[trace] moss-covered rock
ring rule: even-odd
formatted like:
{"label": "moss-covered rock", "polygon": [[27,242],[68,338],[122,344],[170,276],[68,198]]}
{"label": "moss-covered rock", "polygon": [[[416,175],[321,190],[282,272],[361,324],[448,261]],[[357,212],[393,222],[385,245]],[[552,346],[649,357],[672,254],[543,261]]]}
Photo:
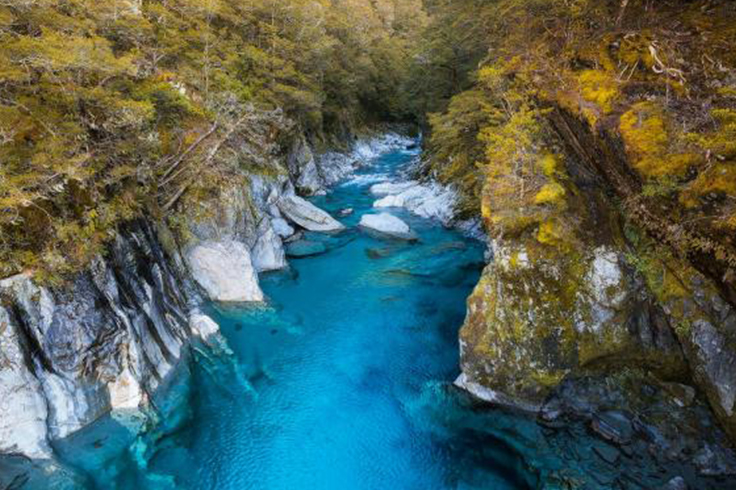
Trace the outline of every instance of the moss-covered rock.
{"label": "moss-covered rock", "polygon": [[629,266],[623,253],[610,246],[602,246],[561,254],[536,244],[516,242],[494,243],[494,260],[486,268],[479,283],[468,301],[468,314],[461,332],[462,365],[466,380],[502,393],[521,406],[536,407],[568,374],[586,371],[614,371],[626,366],[634,366],[651,371],[664,378],[675,379],[683,376],[686,370],[681,350],[662,310],[656,306],[636,271]]}

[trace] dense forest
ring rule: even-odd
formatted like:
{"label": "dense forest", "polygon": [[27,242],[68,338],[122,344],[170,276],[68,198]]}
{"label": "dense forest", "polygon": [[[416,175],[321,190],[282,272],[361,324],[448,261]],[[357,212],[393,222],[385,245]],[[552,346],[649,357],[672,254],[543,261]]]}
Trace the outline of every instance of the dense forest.
{"label": "dense forest", "polygon": [[[302,132],[317,147],[349,141],[349,136],[379,121],[414,121],[426,129],[430,173],[462,191],[461,213],[472,216],[482,212],[492,236],[529,236],[547,251],[566,251],[579,247],[580,195],[565,160],[592,158],[627,221],[641,233],[639,265],[658,290],[677,289],[653,255],[685,257],[715,282],[728,299],[735,300],[734,273],[736,89],[733,72],[736,11],[729,2],[543,0],[381,1],[180,0],[154,1],[17,0],[0,6],[0,136],[0,273],[7,275],[28,268],[61,273],[77,270],[94,256],[119,222],[143,212],[167,217],[183,199],[201,199],[216,192],[219,183],[247,172],[269,172],[264,156],[280,152],[289,135]],[[231,145],[249,148],[247,162],[227,151]]]}
{"label": "dense forest", "polygon": [[[484,211],[495,233],[506,234],[534,228],[540,241],[561,247],[573,246],[575,223],[566,222],[566,177],[560,163],[562,151],[548,124],[555,111],[563,110],[622,136],[634,175],[620,176],[616,191],[632,217],[654,232],[680,252],[697,254],[731,269],[736,263],[733,248],[735,174],[734,163],[735,92],[731,70],[734,7],[724,2],[568,1],[535,0],[391,1],[287,2],[276,0],[111,1],[107,2],[18,0],[0,6],[1,169],[0,180],[2,242],[0,252],[3,275],[28,267],[74,270],[95,254],[116,222],[146,210],[166,213],[184,194],[204,194],[235,165],[259,167],[258,153],[278,150],[278,139],[294,131],[306,132],[313,142],[337,141],[375,121],[413,120],[429,127],[432,167],[440,178],[463,189],[463,212],[477,214],[484,194]],[[224,146],[246,140],[254,145],[252,162],[229,162]]]}
{"label": "dense forest", "polygon": [[[120,222],[140,214],[168,215],[182,197],[197,199],[217,191],[218,184],[248,172],[267,172],[266,161],[295,131],[307,134],[314,143],[339,142],[374,121],[406,120],[410,111],[406,91],[415,38],[411,37],[427,22],[418,1],[380,1],[180,0],[173,1],[11,0],[0,6],[0,276],[29,268],[51,273],[49,280],[77,270],[97,254]],[[235,161],[227,146],[247,149],[248,161]]]}

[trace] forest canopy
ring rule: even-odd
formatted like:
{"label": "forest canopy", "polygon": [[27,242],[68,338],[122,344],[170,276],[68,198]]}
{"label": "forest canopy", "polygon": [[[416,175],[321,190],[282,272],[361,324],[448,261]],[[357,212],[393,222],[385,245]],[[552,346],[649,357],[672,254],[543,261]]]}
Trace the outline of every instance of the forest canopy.
{"label": "forest canopy", "polygon": [[[8,0],[0,3],[0,277],[28,268],[70,273],[88,262],[114,233],[117,223],[143,213],[161,213],[171,208],[186,191],[187,195],[206,194],[203,182],[213,188],[239,168],[255,173],[288,134],[303,132],[316,144],[344,140],[349,134],[374,121],[407,120],[410,112],[405,90],[414,48],[412,34],[423,27],[427,19],[418,0]],[[245,161],[232,161],[223,150],[232,144],[247,149]]]}

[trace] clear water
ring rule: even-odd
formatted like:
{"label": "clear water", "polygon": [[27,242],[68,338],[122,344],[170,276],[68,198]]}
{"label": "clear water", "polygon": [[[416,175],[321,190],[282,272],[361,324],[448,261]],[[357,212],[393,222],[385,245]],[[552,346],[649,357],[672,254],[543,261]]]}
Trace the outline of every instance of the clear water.
{"label": "clear water", "polygon": [[334,214],[348,206],[356,211],[342,220],[350,229],[336,236],[309,234],[308,239],[325,241],[330,251],[322,255],[292,260],[290,270],[264,275],[260,281],[269,301],[265,307],[222,308],[212,305],[209,312],[218,322],[231,351],[211,352],[202,346],[194,349],[194,359],[163,396],[149,429],[140,437],[109,418],[58,446],[67,463],[85,473],[86,488],[155,489],[360,489],[373,490],[470,488],[523,489],[531,482],[514,450],[496,437],[463,428],[464,414],[449,383],[458,375],[457,333],[465,313],[465,300],[477,281],[483,262],[483,247],[433,222],[393,209],[420,237],[416,243],[385,240],[356,229],[363,213],[370,213],[375,199],[368,190],[375,175],[394,176],[414,156],[407,151],[397,151],[382,156],[356,178],[314,201]]}
{"label": "clear water", "polygon": [[[391,210],[408,222],[420,237],[416,243],[381,240],[355,228],[362,214],[373,211],[369,185],[384,178],[396,179],[413,155],[399,151],[383,155],[351,181],[314,201],[334,214],[349,206],[356,211],[342,220],[350,229],[336,236],[311,234],[306,238],[325,242],[328,253],[292,261],[290,270],[264,275],[260,282],[269,299],[267,306],[228,308],[211,305],[209,313],[219,322],[225,342],[214,346],[195,344],[168,387],[160,391],[153,410],[137,422],[104,419],[54,446],[64,465],[60,472],[33,471],[24,489],[212,490],[393,490],[579,488],[589,490],[660,488],[673,476],[684,475],[691,479],[691,489],[734,489],[732,478],[703,478],[677,463],[665,469],[653,462],[645,441],[639,441],[631,454],[612,464],[595,454],[607,444],[592,436],[587,423],[575,421],[553,428],[539,424],[533,418],[476,405],[450,385],[458,373],[457,332],[464,318],[466,298],[479,277],[483,252],[481,245],[437,224],[397,210]],[[24,463],[0,461],[0,473]]]}

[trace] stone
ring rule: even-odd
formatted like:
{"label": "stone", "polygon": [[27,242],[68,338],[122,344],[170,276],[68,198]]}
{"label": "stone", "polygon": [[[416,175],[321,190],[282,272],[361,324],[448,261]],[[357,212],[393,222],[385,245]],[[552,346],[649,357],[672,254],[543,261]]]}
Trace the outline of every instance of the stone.
{"label": "stone", "polygon": [[685,481],[681,476],[676,476],[669,480],[660,490],[688,490],[688,486]]}
{"label": "stone", "polygon": [[307,142],[303,137],[299,137],[295,141],[294,145],[287,159],[287,167],[297,189],[302,193],[309,195],[313,195],[322,190],[323,185],[313,153]]}
{"label": "stone", "polygon": [[250,253],[244,244],[234,241],[226,241],[220,242],[210,241],[198,244],[187,253],[186,258],[193,277],[213,301],[228,302],[242,302],[263,301],[263,294],[259,286],[255,269],[251,261]]}
{"label": "stone", "polygon": [[430,219],[436,219],[448,227],[453,222],[455,203],[457,199],[456,194],[449,188],[435,183],[423,184],[413,181],[399,183],[387,183],[377,184],[371,187],[371,192],[377,195],[386,195],[381,199],[377,200],[373,206],[377,208],[398,207],[404,208],[416,215]]}
{"label": "stone", "polygon": [[597,444],[593,446],[593,451],[603,460],[610,464],[614,465],[620,460],[621,454],[619,450],[609,445],[605,444]]}
{"label": "stone", "polygon": [[624,413],[617,411],[606,411],[595,416],[591,423],[591,429],[605,440],[621,445],[630,443],[633,435],[633,427],[631,421]]}
{"label": "stone", "polygon": [[127,365],[122,372],[117,376],[113,382],[108,383],[107,387],[110,399],[110,405],[113,410],[137,410],[144,400],[144,393],[138,381],[133,375]]}
{"label": "stone", "polygon": [[310,231],[323,232],[331,232],[342,231],[345,227],[326,212],[320,209],[304,199],[294,195],[288,195],[282,197],[278,202],[278,207],[285,217],[294,223],[303,228]]}
{"label": "stone", "polygon": [[274,218],[270,221],[274,230],[280,237],[285,238],[292,236],[295,232],[294,228],[289,225],[285,219],[278,217],[280,218]]}
{"label": "stone", "polygon": [[262,221],[263,225],[259,227],[259,236],[251,252],[251,256],[253,265],[258,272],[278,270],[287,266],[282,240],[276,232],[267,218]]}
{"label": "stone", "polygon": [[713,445],[706,442],[702,448],[695,454],[693,461],[700,474],[711,476],[732,475],[736,475],[736,456],[732,450],[719,445]]}
{"label": "stone", "polygon": [[726,345],[726,339],[711,322],[703,320],[698,320],[692,325],[690,339],[694,350],[696,366],[696,374],[708,388],[707,393],[715,404],[717,412],[721,412],[728,418],[736,418],[736,381],[736,353]]}
{"label": "stone", "polygon": [[392,195],[399,194],[420,184],[416,181],[408,181],[406,182],[384,182],[372,185],[370,191],[373,195],[380,196]]}
{"label": "stone", "polygon": [[193,333],[207,342],[210,338],[220,334],[220,329],[218,324],[209,316],[196,311],[190,315],[189,322],[190,327]]}
{"label": "stone", "polygon": [[362,215],[359,226],[391,237],[403,239],[411,239],[416,238],[411,231],[410,227],[402,220],[388,213],[382,213],[378,214],[372,214]]}
{"label": "stone", "polygon": [[19,453],[31,458],[42,459],[50,459],[52,452],[47,440],[47,406],[39,383],[26,362],[24,348],[17,330],[18,326],[13,322],[7,310],[0,306],[0,454]]}

